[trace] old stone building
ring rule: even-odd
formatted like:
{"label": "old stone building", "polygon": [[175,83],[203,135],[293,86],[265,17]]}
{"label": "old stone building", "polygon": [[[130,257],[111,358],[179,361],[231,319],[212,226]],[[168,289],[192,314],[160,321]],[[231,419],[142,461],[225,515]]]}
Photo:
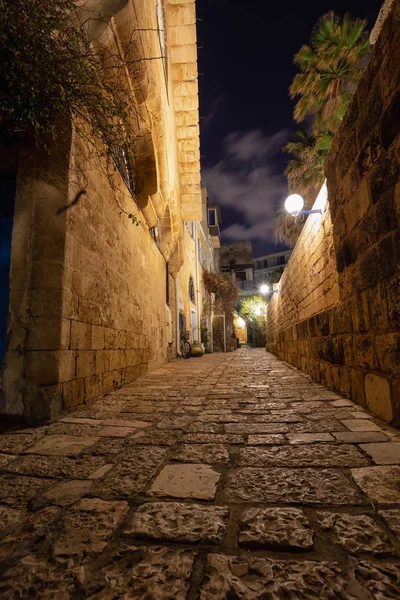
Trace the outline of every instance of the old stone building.
{"label": "old stone building", "polygon": [[178,286],[178,302],[179,326],[180,330],[189,332],[189,339],[191,343],[201,343],[201,323],[205,320],[205,326],[209,331],[210,325],[207,317],[204,313],[204,303],[209,302],[203,281],[203,272],[219,272],[219,258],[220,236],[218,220],[210,219],[210,211],[216,210],[215,206],[210,208],[206,187],[202,187],[202,217],[200,222],[185,222],[184,241],[185,259],[176,279]]}
{"label": "old stone building", "polygon": [[[90,151],[90,144],[78,134],[72,122],[62,140],[52,142],[49,154],[42,154],[28,145],[1,149],[2,180],[10,176],[15,183],[15,203],[10,262],[10,293],[0,407],[1,414],[36,422],[53,418],[60,413],[129,382],[176,354],[179,335],[178,318],[181,295],[187,301],[188,275],[198,277],[188,257],[200,247],[201,232],[192,238],[188,230],[196,230],[203,217],[199,162],[197,56],[194,0],[93,0],[82,8],[82,19],[91,19],[90,34],[105,47],[128,54],[130,64],[125,73],[136,118],[131,120],[134,164],[130,164],[124,147],[113,158],[117,168],[111,188],[103,159]],[[136,227],[124,214],[134,214],[140,223]],[[197,329],[200,316],[196,299],[196,323]]]}

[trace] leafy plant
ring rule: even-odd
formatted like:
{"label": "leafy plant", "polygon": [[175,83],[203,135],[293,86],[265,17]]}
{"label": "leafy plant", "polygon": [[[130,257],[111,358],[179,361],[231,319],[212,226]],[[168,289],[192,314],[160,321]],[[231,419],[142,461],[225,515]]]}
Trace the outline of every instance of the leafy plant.
{"label": "leafy plant", "polygon": [[254,344],[258,347],[263,347],[266,343],[266,310],[268,302],[264,296],[257,294],[252,295],[240,298],[240,299],[237,305],[237,314],[245,320],[250,328],[253,332]]}
{"label": "leafy plant", "polygon": [[[341,19],[331,11],[320,18],[312,32],[310,45],[304,45],[296,55],[294,61],[300,72],[295,75],[289,91],[291,98],[298,98],[294,110],[294,120],[299,123],[311,115],[313,119],[310,135],[300,129],[295,133],[294,140],[285,146],[284,150],[295,157],[287,163],[286,173],[290,192],[300,193],[304,197],[306,210],[312,206],[324,177],[324,164],[335,133],[341,124],[352,96],[363,74],[371,47],[365,27],[367,22],[359,19],[352,20],[348,13]],[[283,210],[278,212],[276,233],[279,240],[293,244],[297,239],[304,224],[296,221]]]}
{"label": "leafy plant", "polygon": [[304,45],[296,55],[294,59],[295,65],[299,67],[300,72],[296,74],[290,88],[290,94],[292,98],[300,97],[297,102],[294,111],[294,117],[297,122],[301,122],[310,114],[314,115],[313,131],[314,135],[327,131],[335,132],[341,123],[351,98],[364,71],[366,59],[370,52],[371,47],[366,29],[366,21],[358,19],[352,20],[348,13],[341,19],[331,11],[320,18],[312,31],[311,41],[310,45]]}
{"label": "leafy plant", "polygon": [[242,297],[238,301],[236,309],[237,314],[245,320],[254,319],[258,317],[263,315],[265,318],[265,313],[268,302],[265,297],[259,294],[253,294],[248,296]]}
{"label": "leafy plant", "polygon": [[[231,338],[233,331],[232,318],[235,305],[239,294],[239,290],[230,276],[226,274],[203,272],[203,278],[204,288],[207,293],[203,301],[203,316],[209,316],[213,313],[221,318],[213,319],[212,327],[213,345],[214,350],[221,351],[226,347],[228,351],[236,347]],[[223,313],[225,316],[225,344],[224,343],[224,332],[223,321],[221,317]],[[212,302],[212,294],[214,299]]]}
{"label": "leafy plant", "polygon": [[72,117],[89,126],[90,132],[101,140],[110,151],[115,146],[120,146],[129,141],[129,128],[124,127],[132,110],[126,87],[117,74],[125,61],[88,37],[87,22],[81,22],[79,9],[73,0],[12,0],[0,0],[0,51],[2,58],[0,65],[0,123],[2,139],[12,139],[17,131],[33,136],[38,143],[42,140],[44,135],[55,135],[55,121],[70,121]]}
{"label": "leafy plant", "polygon": [[[233,280],[229,275],[220,273],[215,273],[203,272],[203,281],[205,289],[209,295],[214,294],[215,296],[215,309],[222,312],[227,316],[232,314],[235,304],[239,294],[239,291]],[[208,303],[204,308],[207,314],[210,314],[211,310],[211,297]]]}
{"label": "leafy plant", "polygon": [[[86,161],[94,153],[107,158],[106,172],[111,188],[115,191],[114,178],[117,168],[121,173],[121,167],[115,158],[123,153],[124,169],[128,169],[133,158],[130,154],[133,140],[130,124],[134,105],[127,75],[127,60],[113,38],[112,24],[104,21],[104,26],[108,27],[107,46],[103,46],[100,41],[89,36],[91,18],[84,20],[79,4],[71,0],[0,0],[0,53],[2,57],[0,64],[0,143],[31,142],[50,151],[51,139],[61,139],[69,129],[72,121],[78,137],[85,141]],[[134,224],[138,225],[137,216],[119,207]],[[131,195],[134,188],[126,183]]]}

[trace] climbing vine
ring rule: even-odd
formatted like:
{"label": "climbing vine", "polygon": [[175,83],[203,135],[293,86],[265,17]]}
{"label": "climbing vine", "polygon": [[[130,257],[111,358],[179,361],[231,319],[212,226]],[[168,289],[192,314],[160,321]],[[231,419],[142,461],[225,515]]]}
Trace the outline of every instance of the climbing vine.
{"label": "climbing vine", "polygon": [[214,312],[223,312],[227,317],[232,315],[239,293],[239,291],[232,278],[228,275],[220,273],[214,273],[204,272],[203,277],[203,281],[205,289],[208,293],[209,298],[207,303],[205,305],[204,311],[209,314],[211,311],[211,294],[215,294]]}

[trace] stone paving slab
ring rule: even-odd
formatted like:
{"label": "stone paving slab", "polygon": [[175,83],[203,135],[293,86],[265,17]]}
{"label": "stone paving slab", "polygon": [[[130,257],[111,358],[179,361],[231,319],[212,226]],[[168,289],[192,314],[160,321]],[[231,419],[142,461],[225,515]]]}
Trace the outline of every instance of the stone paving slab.
{"label": "stone paving slab", "polygon": [[239,536],[239,543],[243,545],[251,545],[268,547],[274,549],[312,549],[314,532],[310,527],[307,517],[301,509],[295,508],[252,508],[244,512],[239,522],[240,531]]}
{"label": "stone paving slab", "polygon": [[241,556],[234,557],[215,554],[209,554],[207,563],[205,580],[201,587],[200,600],[208,600],[236,598],[254,600],[262,600],[266,598],[273,600],[279,600],[284,598],[315,599],[329,600],[335,598],[345,598],[349,600],[355,597],[347,594],[346,575],[337,563],[306,561],[283,561],[260,558],[252,558]]}
{"label": "stone paving slab", "polygon": [[[111,561],[103,566],[101,572],[89,573],[88,580],[84,582],[84,586],[90,593],[86,596],[93,600],[116,600],[116,598],[126,598],[130,600],[186,600],[189,587],[195,553],[185,550],[176,550],[160,546],[150,547],[131,546],[111,557]],[[92,595],[90,591],[96,588],[102,587],[101,591]]]}
{"label": "stone paving slab", "polygon": [[197,463],[207,463],[212,464],[229,462],[229,453],[226,447],[221,444],[182,444],[179,449],[175,451],[171,457],[171,460],[180,462]]}
{"label": "stone paving slab", "polygon": [[377,465],[383,465],[400,464],[400,444],[396,443],[369,443],[365,444],[360,444],[361,449],[369,455]]}
{"label": "stone paving slab", "polygon": [[306,468],[299,469],[281,468],[262,468],[245,467],[231,470],[228,475],[224,493],[228,502],[240,502],[287,503],[354,505],[362,504],[362,499],[356,488],[344,476],[341,472],[335,470]]}
{"label": "stone paving slab", "polygon": [[209,465],[197,464],[175,464],[165,466],[153,483],[149,491],[149,495],[153,495],[169,497],[208,500],[212,500],[215,496],[217,484],[220,478],[220,474],[213,470]]}
{"label": "stone paving slab", "polygon": [[329,532],[329,536],[332,542],[345,548],[348,552],[357,554],[366,552],[378,555],[392,555],[397,553],[385,534],[373,518],[367,515],[354,515],[342,513],[320,512],[318,515],[321,528],[325,531]]}
{"label": "stone paving slab", "polygon": [[263,350],[241,349],[234,353],[207,355],[197,360],[173,362],[47,426],[0,434],[0,599],[42,598],[46,600],[163,599],[180,600],[281,600],[286,599],[397,600],[399,587],[400,519],[400,466],[397,461],[400,433],[350,402],[314,383]]}
{"label": "stone paving slab", "polygon": [[108,498],[123,497],[130,497],[142,493],[147,485],[156,474],[166,457],[168,451],[164,448],[151,446],[144,448],[135,448],[126,451],[122,454],[120,459],[113,469],[106,474],[102,479],[96,481],[95,488],[100,493]]}
{"label": "stone paving slab", "polygon": [[360,489],[374,502],[382,504],[395,504],[400,503],[400,488],[398,484],[400,480],[400,467],[396,466],[388,467],[378,466],[356,469],[352,469],[351,474]]}
{"label": "stone paving slab", "polygon": [[315,444],[313,445],[283,446],[274,446],[267,448],[242,448],[238,450],[238,455],[237,464],[241,465],[258,466],[285,466],[289,467],[298,466],[307,466],[350,467],[363,466],[369,464],[368,458],[367,460],[358,449],[350,445],[337,445]]}
{"label": "stone paving slab", "polygon": [[227,507],[215,507],[196,504],[169,502],[155,502],[142,505],[136,512],[130,524],[125,528],[124,534],[156,540],[161,540],[190,543],[196,542],[213,543],[221,542],[226,532],[229,511]]}

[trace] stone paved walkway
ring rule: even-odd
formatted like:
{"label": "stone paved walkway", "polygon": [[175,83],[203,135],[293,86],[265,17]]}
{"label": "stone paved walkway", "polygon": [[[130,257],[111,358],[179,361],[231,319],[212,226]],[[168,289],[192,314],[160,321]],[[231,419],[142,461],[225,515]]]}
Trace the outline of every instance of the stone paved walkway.
{"label": "stone paved walkway", "polygon": [[0,435],[0,599],[183,600],[231,600],[338,599],[383,600],[400,598],[400,437],[396,431],[379,422],[357,406],[317,385],[263,350],[243,349],[231,354],[176,361],[50,426]]}

